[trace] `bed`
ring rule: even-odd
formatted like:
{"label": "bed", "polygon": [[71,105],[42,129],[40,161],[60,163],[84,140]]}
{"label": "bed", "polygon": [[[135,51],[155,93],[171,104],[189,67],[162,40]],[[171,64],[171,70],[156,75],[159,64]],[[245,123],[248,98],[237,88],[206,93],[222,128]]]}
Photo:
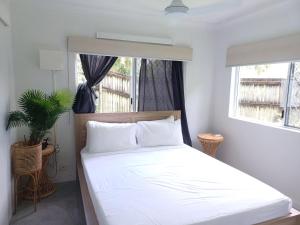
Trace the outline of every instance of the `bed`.
{"label": "bed", "polygon": [[293,225],[300,224],[299,212],[291,208],[291,200],[274,189],[263,183],[241,172],[186,145],[142,148],[119,152],[90,154],[85,151],[86,130],[84,125],[90,120],[105,122],[134,122],[142,120],[153,120],[165,118],[173,114],[175,118],[180,118],[180,111],[170,111],[166,112],[155,112],[108,114],[85,114],[75,115],[76,135],[77,169],[84,207],[87,225],[127,225],[140,224],[147,225],[158,224],[181,225],[260,224],[266,225],[271,224]]}

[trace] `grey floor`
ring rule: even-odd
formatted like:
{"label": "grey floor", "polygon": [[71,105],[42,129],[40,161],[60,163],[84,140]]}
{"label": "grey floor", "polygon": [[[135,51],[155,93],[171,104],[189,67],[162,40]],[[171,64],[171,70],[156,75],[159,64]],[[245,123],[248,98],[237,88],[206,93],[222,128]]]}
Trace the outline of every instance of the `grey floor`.
{"label": "grey floor", "polygon": [[69,182],[65,183],[57,184],[57,192],[51,196],[47,198],[41,200],[38,204],[37,208],[37,212],[34,212],[33,204],[29,201],[22,201],[18,207],[16,215],[13,216],[11,223],[11,225],[85,225],[84,213],[80,193],[79,184],[76,182]]}

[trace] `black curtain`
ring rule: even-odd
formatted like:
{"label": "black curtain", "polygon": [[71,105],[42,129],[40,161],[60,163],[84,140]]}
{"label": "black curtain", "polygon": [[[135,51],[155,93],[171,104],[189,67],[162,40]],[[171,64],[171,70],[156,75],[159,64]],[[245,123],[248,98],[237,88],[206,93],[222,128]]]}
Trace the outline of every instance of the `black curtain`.
{"label": "black curtain", "polygon": [[117,57],[104,56],[92,55],[80,54],[81,63],[85,78],[86,78],[87,82],[79,85],[76,94],[74,103],[72,108],[75,113],[94,113],[96,109],[95,100],[97,97],[93,89],[93,87],[101,82],[105,76],[109,71],[117,59]]}
{"label": "black curtain", "polygon": [[183,137],[184,143],[188,145],[192,146],[192,144],[189,131],[188,126],[186,115],[184,91],[183,70],[183,63],[179,61],[172,61],[172,82],[173,88],[174,108],[176,110],[181,110],[181,121]]}
{"label": "black curtain", "polygon": [[172,61],[154,60],[150,60],[142,59],[140,71],[139,84],[138,109],[138,111],[166,111],[174,109],[173,97],[172,74]]}
{"label": "black curtain", "polygon": [[184,94],[183,71],[183,67],[182,62],[176,61],[152,60],[142,59],[140,73],[139,82],[138,111],[152,111],[175,110],[181,110],[181,117],[182,131],[184,143],[191,146],[192,145],[186,116]]}

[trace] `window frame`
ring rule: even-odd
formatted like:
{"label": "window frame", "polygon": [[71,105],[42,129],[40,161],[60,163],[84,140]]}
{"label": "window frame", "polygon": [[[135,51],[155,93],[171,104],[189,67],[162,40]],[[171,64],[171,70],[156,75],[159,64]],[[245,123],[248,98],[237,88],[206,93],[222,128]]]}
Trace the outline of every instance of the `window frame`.
{"label": "window frame", "polygon": [[288,73],[287,83],[286,87],[285,100],[284,117],[284,126],[289,127],[293,127],[289,125],[289,117],[290,113],[288,109],[289,104],[290,106],[291,90],[292,90],[291,85],[291,77],[293,73],[294,69],[294,63],[292,62],[290,62]]}
{"label": "window frame", "polygon": [[[295,69],[295,64],[299,62],[297,61],[289,61],[291,62],[286,62],[290,65],[288,67],[287,78],[287,83],[284,88],[284,98],[283,107],[284,105],[283,114],[283,122],[279,124],[263,121],[256,119],[248,117],[239,116],[238,113],[239,99],[240,77],[239,75],[240,67],[245,66],[252,66],[250,65],[246,65],[231,67],[231,92],[230,102],[229,117],[234,118],[239,120],[252,122],[263,125],[280,128],[285,128],[295,130],[299,132],[300,132],[300,127],[289,125],[290,113],[290,108],[292,107],[289,107],[291,101],[292,95],[292,87],[293,83],[292,80],[294,75]],[[260,64],[262,65],[271,64],[277,64],[275,63],[268,63],[264,64]],[[232,90],[233,87],[234,90]]]}
{"label": "window frame", "polygon": [[[138,89],[138,80],[139,72],[137,67],[138,63],[136,62],[141,58],[135,57],[123,57],[126,58],[130,58],[132,61],[131,65],[130,82],[130,87],[129,85],[130,93],[130,111],[127,112],[137,112],[138,110],[138,101],[137,103],[138,97],[137,91]],[[76,70],[77,62],[78,58],[77,58],[80,53],[74,53],[69,55],[70,60],[72,63],[69,62],[69,72],[74,75],[74,82],[71,83],[69,80],[69,86],[72,86],[75,94],[79,84],[77,74],[78,76],[77,68]],[[98,98],[101,98],[100,93],[99,94]],[[111,113],[119,113],[117,112],[108,112]],[[97,112],[96,110],[96,113],[100,113],[99,111]],[[97,85],[101,85],[100,83]],[[124,56],[119,56],[122,57]]]}
{"label": "window frame", "polygon": [[131,84],[130,82],[131,90],[131,95],[130,93],[131,101],[131,112],[136,112],[137,110],[137,78],[138,74],[137,69],[137,58],[132,58],[131,71]]}

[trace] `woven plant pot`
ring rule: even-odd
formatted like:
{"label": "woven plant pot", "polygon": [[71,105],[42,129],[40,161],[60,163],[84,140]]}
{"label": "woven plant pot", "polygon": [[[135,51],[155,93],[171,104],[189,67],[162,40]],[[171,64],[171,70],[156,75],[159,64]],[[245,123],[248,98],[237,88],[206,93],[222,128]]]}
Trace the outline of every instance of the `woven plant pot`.
{"label": "woven plant pot", "polygon": [[32,146],[24,145],[24,143],[22,142],[18,142],[12,145],[13,155],[13,169],[15,174],[29,174],[33,173],[42,169],[42,144],[40,144]]}

